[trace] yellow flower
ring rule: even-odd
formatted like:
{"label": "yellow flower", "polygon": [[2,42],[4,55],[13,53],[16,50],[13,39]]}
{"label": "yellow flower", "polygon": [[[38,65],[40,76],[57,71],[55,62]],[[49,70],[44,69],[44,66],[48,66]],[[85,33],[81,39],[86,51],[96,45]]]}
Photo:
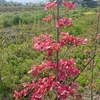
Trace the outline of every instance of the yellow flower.
{"label": "yellow flower", "polygon": [[95,12],[85,12],[84,15],[88,15],[95,14]]}

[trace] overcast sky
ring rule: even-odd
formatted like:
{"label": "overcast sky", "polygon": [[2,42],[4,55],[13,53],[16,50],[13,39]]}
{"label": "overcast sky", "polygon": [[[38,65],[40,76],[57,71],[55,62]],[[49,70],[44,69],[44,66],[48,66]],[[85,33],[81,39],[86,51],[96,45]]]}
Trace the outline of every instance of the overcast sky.
{"label": "overcast sky", "polygon": [[23,3],[29,3],[30,2],[34,3],[45,2],[49,0],[5,0],[7,1],[11,1]]}

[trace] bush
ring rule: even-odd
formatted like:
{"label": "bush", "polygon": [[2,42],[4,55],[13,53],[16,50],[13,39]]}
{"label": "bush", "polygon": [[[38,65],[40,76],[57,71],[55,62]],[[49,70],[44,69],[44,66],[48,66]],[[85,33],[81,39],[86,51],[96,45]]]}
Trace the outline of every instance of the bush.
{"label": "bush", "polygon": [[12,23],[8,20],[4,20],[3,25],[5,27],[11,27],[12,25]]}
{"label": "bush", "polygon": [[21,21],[22,21],[20,17],[17,15],[15,16],[14,16],[13,20],[13,24],[16,25],[18,25],[20,20]]}

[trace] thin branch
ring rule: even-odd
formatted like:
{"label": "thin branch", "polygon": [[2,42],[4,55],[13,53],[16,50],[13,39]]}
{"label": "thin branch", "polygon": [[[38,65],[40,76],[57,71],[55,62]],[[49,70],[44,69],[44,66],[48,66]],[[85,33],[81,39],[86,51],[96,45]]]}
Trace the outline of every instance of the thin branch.
{"label": "thin branch", "polygon": [[[56,41],[58,44],[59,40],[59,28],[56,28]],[[57,0],[57,22],[59,19],[59,0]],[[59,57],[58,52],[57,50],[57,52],[56,59],[57,63],[57,67],[59,62],[58,55]]]}
{"label": "thin branch", "polygon": [[[59,28],[56,27],[56,41],[58,44],[59,40]],[[57,22],[59,19],[59,0],[57,0]],[[59,52],[57,50],[56,55],[56,63],[58,67],[59,61]],[[56,95],[56,99],[54,100],[59,100],[57,96]],[[56,77],[58,73],[57,71],[56,75]],[[56,79],[57,81],[57,76]]]}
{"label": "thin branch", "polygon": [[[96,39],[99,32],[99,28],[100,16],[100,2],[99,5],[98,16],[96,28],[96,32],[94,40],[94,46],[93,55],[97,54],[96,53],[98,43],[98,39]],[[95,83],[93,82],[94,76],[94,68],[95,58],[93,58],[91,68],[91,84]],[[91,86],[91,100],[93,100],[93,86]],[[98,2],[99,2],[99,1],[98,0]]]}
{"label": "thin branch", "polygon": [[80,75],[90,63],[95,57],[97,55],[94,55],[89,61],[83,68],[77,76],[73,79],[69,85],[70,86],[72,82],[74,82]]}

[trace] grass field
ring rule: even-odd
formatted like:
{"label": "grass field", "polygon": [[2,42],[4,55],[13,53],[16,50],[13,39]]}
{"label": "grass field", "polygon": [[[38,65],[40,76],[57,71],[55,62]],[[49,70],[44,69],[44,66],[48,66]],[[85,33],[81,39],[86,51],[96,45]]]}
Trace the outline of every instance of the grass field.
{"label": "grass field", "polygon": [[[50,15],[50,12],[43,11],[43,7],[36,8],[32,7],[34,8],[23,8],[20,12],[19,8],[14,8],[13,7],[14,11],[7,11],[3,9],[7,9],[9,8],[4,8],[0,9],[0,60],[0,100],[14,100],[13,96],[15,88],[16,89],[18,90],[22,88],[21,85],[23,82],[27,82],[33,79],[32,78],[32,77],[28,72],[33,64],[37,64],[43,61],[44,57],[44,55],[39,52],[34,50],[32,47],[32,41],[34,36],[38,36],[42,33],[46,33],[55,34],[55,33],[53,23],[52,21],[50,24],[46,22],[46,23],[42,20],[45,16]],[[61,49],[60,56],[60,57],[67,58],[67,59],[72,57],[75,58],[77,65],[78,66],[80,70],[85,66],[87,62],[86,59],[87,59],[91,58],[91,54],[94,46],[93,43],[93,39],[95,35],[96,31],[97,17],[97,8],[83,8],[79,7],[81,8],[77,8],[69,13],[68,12],[68,17],[71,17],[73,21],[74,25],[73,27],[69,28],[65,28],[61,31],[67,31],[71,34],[75,36],[82,37],[84,37],[88,39],[88,41],[86,45],[81,45],[77,47],[72,47],[66,51],[66,49],[65,48]],[[77,79],[76,81],[79,85],[79,92],[83,94],[83,96],[88,94],[90,81],[91,79],[91,69],[89,64],[84,71],[82,73]],[[96,64],[94,70],[94,84],[95,88],[94,89],[94,93],[100,94],[100,52],[97,52],[97,54],[95,58],[95,62]],[[97,51],[99,51],[100,49],[100,41],[98,42]],[[63,9],[61,6],[60,10],[62,15]],[[22,100],[26,100],[25,97],[24,99],[20,99]],[[92,41],[90,41],[90,40],[92,36]],[[98,100],[100,99],[96,99],[94,100]],[[54,38],[55,38],[55,36],[54,34]]]}

